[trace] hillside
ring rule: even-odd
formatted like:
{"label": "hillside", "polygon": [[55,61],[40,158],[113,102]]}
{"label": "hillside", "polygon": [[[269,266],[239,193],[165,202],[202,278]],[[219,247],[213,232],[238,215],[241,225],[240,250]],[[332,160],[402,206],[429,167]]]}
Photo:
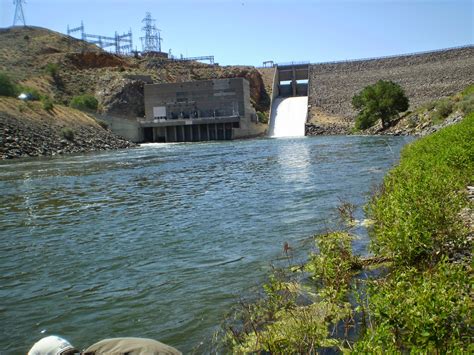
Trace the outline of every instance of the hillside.
{"label": "hillside", "polygon": [[[251,89],[251,100],[258,111],[268,111],[270,102],[260,74],[254,67],[233,66],[223,67],[194,62],[169,61],[154,57],[144,57],[120,56],[106,52],[96,46],[50,30],[34,27],[17,27],[0,30],[0,71],[6,72],[20,84],[35,88],[52,97],[57,102],[67,104],[73,96],[88,93],[98,97],[101,113],[119,113],[125,116],[134,117],[143,115],[143,104],[140,96],[143,83],[126,78],[131,75],[150,75],[155,83],[178,82],[219,78],[246,77],[249,81]],[[54,65],[58,68],[54,76],[47,72],[48,65]],[[133,99],[132,105],[128,100]]]}
{"label": "hillside", "polygon": [[57,105],[50,111],[44,110],[39,102],[22,102],[14,98],[0,97],[0,125],[2,129],[0,133],[0,159],[40,156],[48,156],[69,153],[87,152],[101,150],[128,148],[135,145],[118,137],[108,130],[104,129],[95,119],[84,113],[67,107]]}
{"label": "hillside", "polygon": [[373,84],[379,80],[391,80],[401,85],[409,98],[411,110],[427,102],[451,95],[474,83],[474,46],[455,49],[438,51],[420,54],[400,56],[378,59],[316,64],[311,65],[310,69],[309,116],[310,121],[316,123],[338,118],[342,121],[352,122],[356,114],[351,105],[351,100],[354,95],[366,86]]}

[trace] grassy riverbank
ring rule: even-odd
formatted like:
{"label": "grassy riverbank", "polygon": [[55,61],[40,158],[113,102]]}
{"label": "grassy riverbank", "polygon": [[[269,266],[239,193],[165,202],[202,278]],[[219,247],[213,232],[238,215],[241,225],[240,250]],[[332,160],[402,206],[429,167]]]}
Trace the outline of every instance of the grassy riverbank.
{"label": "grassy riverbank", "polygon": [[[455,352],[474,352],[472,312],[474,308],[471,287],[473,283],[472,262],[472,222],[473,200],[469,198],[467,187],[474,184],[474,114],[470,113],[463,121],[412,143],[403,150],[399,165],[391,170],[367,206],[367,213],[374,223],[370,230],[372,257],[363,259],[352,254],[350,230],[316,237],[318,252],[311,255],[306,265],[275,273],[264,287],[266,297],[257,302],[243,303],[238,317],[227,324],[227,344],[234,352],[267,351],[275,353],[314,353],[324,348],[328,348],[357,352]],[[342,213],[350,218],[350,206],[346,205]]]}

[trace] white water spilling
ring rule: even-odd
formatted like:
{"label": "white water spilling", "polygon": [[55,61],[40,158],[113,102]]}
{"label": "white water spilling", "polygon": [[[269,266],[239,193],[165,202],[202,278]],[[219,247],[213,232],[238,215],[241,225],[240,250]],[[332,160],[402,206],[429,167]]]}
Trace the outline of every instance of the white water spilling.
{"label": "white water spilling", "polygon": [[269,132],[269,137],[299,137],[305,135],[305,125],[307,117],[308,96],[301,97],[277,98],[273,100]]}

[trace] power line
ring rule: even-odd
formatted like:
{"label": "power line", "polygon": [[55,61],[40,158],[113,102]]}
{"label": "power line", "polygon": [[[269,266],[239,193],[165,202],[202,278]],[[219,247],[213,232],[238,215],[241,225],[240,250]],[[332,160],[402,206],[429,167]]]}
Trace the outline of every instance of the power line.
{"label": "power line", "polygon": [[146,12],[146,17],[142,21],[145,25],[141,30],[145,32],[145,36],[140,38],[142,42],[143,52],[161,52],[161,45],[162,39],[160,34],[160,30],[156,28],[155,24],[155,19],[152,18],[150,12]]}
{"label": "power line", "polygon": [[13,22],[13,26],[16,26],[17,22],[22,22],[24,27],[26,25],[23,8],[23,4],[27,2],[24,0],[13,0],[14,5],[16,6],[15,9],[15,13]]}

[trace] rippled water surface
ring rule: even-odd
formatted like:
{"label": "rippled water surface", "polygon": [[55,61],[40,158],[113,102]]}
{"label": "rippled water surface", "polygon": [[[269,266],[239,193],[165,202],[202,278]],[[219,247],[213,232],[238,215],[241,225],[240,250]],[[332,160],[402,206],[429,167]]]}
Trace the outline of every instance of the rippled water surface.
{"label": "rippled water surface", "polygon": [[[148,145],[132,150],[48,159],[0,162],[0,318],[1,324],[0,349],[5,353],[24,352],[44,334],[57,334],[65,337],[78,347],[84,347],[106,337],[127,336],[150,337],[170,344],[187,353],[201,342],[206,343],[228,309],[243,295],[264,279],[272,260],[280,258],[285,240],[303,257],[312,245],[311,236],[332,226],[339,198],[362,205],[373,184],[380,182],[387,169],[395,163],[406,139],[397,137],[315,137],[295,139],[271,139],[195,144]],[[367,240],[362,237],[354,247],[364,251]]]}

